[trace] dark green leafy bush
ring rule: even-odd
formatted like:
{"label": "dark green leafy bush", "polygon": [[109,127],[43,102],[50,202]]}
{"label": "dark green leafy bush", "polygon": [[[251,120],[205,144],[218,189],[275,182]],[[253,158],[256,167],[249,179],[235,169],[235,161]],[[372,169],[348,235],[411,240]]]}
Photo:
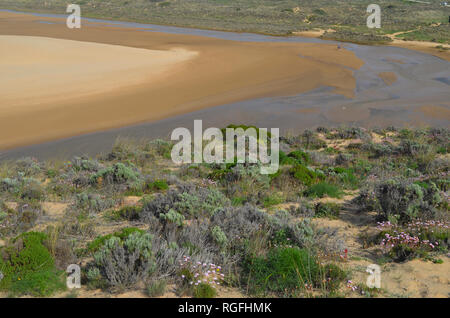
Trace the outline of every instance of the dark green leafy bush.
{"label": "dark green leafy bush", "polygon": [[211,285],[204,283],[200,283],[199,285],[195,286],[194,291],[194,297],[197,298],[213,298],[216,296],[217,292]]}
{"label": "dark green leafy bush", "polygon": [[126,238],[133,233],[137,232],[142,234],[146,232],[137,228],[131,227],[126,227],[128,228],[124,228],[120,231],[95,238],[93,241],[88,244],[88,251],[93,252],[95,252],[99,250],[104,243],[108,240],[113,237],[117,237],[121,240],[127,239]]}
{"label": "dark green leafy bush", "polygon": [[326,182],[319,182],[319,183],[312,185],[305,191],[305,195],[311,197],[315,197],[322,198],[326,196],[334,198],[338,198],[342,195],[342,191],[336,186],[332,184],[330,184]]}
{"label": "dark green leafy bush", "polygon": [[307,164],[311,163],[311,159],[308,153],[304,152],[300,150],[295,150],[297,151],[293,151],[288,154],[288,157],[295,159],[295,160],[298,164],[309,165]]}
{"label": "dark green leafy bush", "polygon": [[146,188],[151,191],[166,190],[168,189],[168,185],[166,181],[164,180],[155,180],[155,181],[147,183]]}
{"label": "dark green leafy bush", "polygon": [[65,289],[64,274],[56,269],[53,257],[45,245],[47,237],[44,233],[34,232],[27,232],[19,236],[13,240],[13,245],[7,247],[0,250],[1,255],[0,260],[0,272],[2,272],[4,277],[0,282],[0,289],[9,291],[14,294],[20,295],[27,294],[35,296],[48,296],[56,291]]}
{"label": "dark green leafy bush", "polygon": [[319,179],[319,175],[313,170],[301,164],[298,164],[291,168],[290,172],[294,178],[303,183],[303,184],[308,186],[314,183]]}

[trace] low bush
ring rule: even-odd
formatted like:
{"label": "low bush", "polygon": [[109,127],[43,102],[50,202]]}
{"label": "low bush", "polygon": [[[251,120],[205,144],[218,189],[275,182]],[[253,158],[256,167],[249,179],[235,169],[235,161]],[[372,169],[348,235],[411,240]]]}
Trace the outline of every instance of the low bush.
{"label": "low bush", "polygon": [[167,281],[163,279],[159,279],[161,280],[157,280],[151,281],[147,287],[146,291],[148,296],[151,297],[159,297],[163,295],[164,295],[165,292],[167,287]]}
{"label": "low bush", "polygon": [[280,204],[284,202],[284,197],[279,193],[275,193],[265,198],[263,204],[265,208],[269,208],[275,205],[276,205]]}
{"label": "low bush", "polygon": [[217,295],[217,291],[213,287],[208,284],[204,283],[201,283],[194,287],[194,297],[197,298],[213,298]]}
{"label": "low bush", "polygon": [[338,267],[333,265],[321,265],[317,259],[308,250],[304,249],[285,247],[279,247],[271,250],[266,257],[249,257],[244,264],[244,272],[243,281],[248,287],[250,293],[257,295],[267,295],[268,291],[284,296],[299,296],[308,289],[317,288],[330,291],[337,289],[346,276],[344,272]]}
{"label": "low bush", "polygon": [[377,227],[379,231],[376,239],[381,245],[387,255],[395,261],[400,262],[417,257],[424,257],[430,252],[439,252],[443,253],[447,252],[450,246],[449,236],[450,232],[448,222],[442,221],[426,221],[416,220],[403,225],[387,222],[378,223]]}
{"label": "low bush", "polygon": [[339,215],[341,208],[339,204],[333,203],[324,203],[320,202],[315,205],[315,217],[320,217],[337,218]]}
{"label": "low bush", "polygon": [[153,238],[152,234],[135,231],[124,238],[113,236],[105,241],[98,251],[94,253],[94,263],[100,274],[106,281],[108,286],[121,288],[131,286],[142,280],[147,279],[150,274],[155,270],[155,262],[152,250],[152,242]]}
{"label": "low bush", "polygon": [[64,273],[57,270],[55,266],[54,259],[45,245],[47,237],[44,233],[34,232],[28,232],[20,235],[14,239],[12,245],[0,250],[1,255],[0,260],[0,271],[3,275],[3,279],[0,282],[0,289],[6,290],[15,295],[22,295],[26,294],[36,296],[49,296],[59,290],[65,290]]}
{"label": "low bush", "polygon": [[427,219],[433,219],[437,213],[436,207],[442,200],[439,190],[433,182],[425,183],[413,183],[406,180],[396,180],[392,179],[378,184],[375,189],[376,196],[382,210],[380,216],[384,220],[388,220],[392,216],[396,216],[402,223],[410,221],[416,218]]}
{"label": "low bush", "polygon": [[319,182],[319,183],[312,185],[306,190],[304,194],[309,197],[315,197],[322,198],[326,196],[329,197],[334,198],[338,198],[342,195],[342,191],[336,186],[328,183],[326,182]]}
{"label": "low bush", "polygon": [[196,298],[214,298],[217,294],[216,288],[223,282],[225,275],[221,273],[221,267],[212,263],[208,263],[199,261],[195,262],[188,256],[184,256],[180,262],[179,277],[180,277],[179,282],[178,290],[181,294],[194,296]]}
{"label": "low bush", "polygon": [[314,183],[319,179],[319,175],[313,170],[301,164],[298,164],[291,168],[290,172],[293,177],[305,185],[309,186],[310,185]]}
{"label": "low bush", "polygon": [[300,150],[296,150],[289,153],[288,156],[289,158],[293,158],[294,159],[296,163],[300,164],[307,165],[311,162],[311,159],[308,153],[304,152]]}
{"label": "low bush", "polygon": [[132,221],[138,220],[140,218],[140,214],[142,211],[142,207],[140,206],[126,206],[116,211],[112,211],[112,217],[117,220],[121,220],[123,219],[127,220]]}
{"label": "low bush", "polygon": [[105,185],[122,184],[137,181],[140,175],[133,166],[128,166],[122,163],[117,163],[112,166],[102,169],[90,177],[92,183],[100,186]]}
{"label": "low bush", "polygon": [[92,214],[96,214],[112,207],[115,205],[115,200],[98,194],[92,193],[82,193],[76,195],[75,202],[73,205],[73,208],[79,210]]}
{"label": "low bush", "polygon": [[145,188],[151,191],[155,191],[166,190],[168,189],[168,185],[166,181],[164,180],[155,180],[155,181],[147,183]]}
{"label": "low bush", "polygon": [[155,199],[144,204],[143,208],[142,217],[143,220],[147,220],[154,216],[159,217],[167,214],[171,210],[188,218],[195,218],[203,215],[212,216],[218,209],[231,205],[230,201],[219,190],[213,189],[208,189],[192,186],[180,186],[176,189],[172,189],[163,194],[159,194]]}
{"label": "low bush", "polygon": [[120,231],[114,232],[116,233],[108,234],[103,236],[99,236],[89,243],[87,249],[90,252],[95,252],[99,250],[104,244],[106,241],[113,237],[120,238],[118,239],[123,240],[133,233],[137,232],[142,234],[146,232],[137,228],[131,227],[126,227],[128,228],[124,228]]}

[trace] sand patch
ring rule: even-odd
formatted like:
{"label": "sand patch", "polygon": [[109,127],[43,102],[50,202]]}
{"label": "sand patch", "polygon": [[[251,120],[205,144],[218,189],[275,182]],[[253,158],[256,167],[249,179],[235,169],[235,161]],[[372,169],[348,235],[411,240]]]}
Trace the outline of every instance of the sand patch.
{"label": "sand patch", "polygon": [[391,72],[382,72],[377,75],[384,81],[386,85],[390,86],[391,85],[397,81],[397,77],[395,73]]}
{"label": "sand patch", "polygon": [[[400,297],[429,298],[448,298],[450,295],[450,280],[449,282],[450,263],[448,257],[441,256],[443,264],[437,264],[427,261],[416,259],[403,263],[389,263],[381,266],[381,286],[382,290],[381,297]],[[364,260],[354,261],[352,260],[345,266],[352,269],[352,280],[365,284],[368,275],[364,269],[372,262],[368,260]]]}
{"label": "sand patch", "polygon": [[65,203],[49,202],[43,202],[41,205],[44,211],[45,211],[45,215],[52,218],[53,219],[62,218],[64,215],[66,210],[69,205],[70,204]]}
{"label": "sand patch", "polygon": [[312,29],[314,30],[303,31],[299,31],[293,32],[294,35],[299,36],[306,37],[310,37],[314,38],[322,36],[325,32],[332,33],[336,32],[336,30],[332,29],[325,30],[323,29]]}
{"label": "sand patch", "polygon": [[[441,44],[433,42],[417,41],[407,41],[395,39],[388,45],[395,46],[409,49],[429,54],[436,56],[447,61],[450,61],[450,45],[445,44]],[[443,49],[438,48],[439,44]]]}
{"label": "sand patch", "polygon": [[444,119],[448,121],[450,120],[450,110],[448,107],[431,105],[429,106],[422,106],[415,109],[416,112],[420,112],[426,116],[429,117],[437,119]]}
{"label": "sand patch", "polygon": [[122,202],[122,206],[135,206],[139,205],[139,203],[142,198],[143,197],[135,196],[127,196],[123,198]]}

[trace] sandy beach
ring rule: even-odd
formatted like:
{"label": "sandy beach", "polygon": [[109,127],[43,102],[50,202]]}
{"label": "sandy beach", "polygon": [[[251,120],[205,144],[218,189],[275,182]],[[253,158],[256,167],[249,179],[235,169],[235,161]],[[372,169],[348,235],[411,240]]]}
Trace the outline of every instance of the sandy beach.
{"label": "sandy beach", "polygon": [[179,49],[158,51],[120,46],[41,37],[0,35],[0,66],[2,73],[0,80],[0,94],[3,100],[2,113],[10,112],[55,102],[69,101],[73,98],[95,94],[113,92],[121,88],[143,83],[156,82],[160,80],[164,80],[163,76],[175,68],[178,64],[195,57],[198,53]]}
{"label": "sandy beach", "polygon": [[39,21],[58,22],[53,24],[37,23],[32,15],[0,12],[1,82],[2,101],[0,105],[0,150],[133,124],[157,120],[213,106],[261,97],[289,96],[324,86],[332,87],[335,93],[348,97],[354,97],[355,81],[352,72],[365,64],[351,52],[331,44],[238,42],[197,36],[159,33],[155,32],[141,32],[135,28],[108,28],[101,24],[90,23],[77,30],[69,30],[62,19],[39,17]]}
{"label": "sandy beach", "polygon": [[[447,61],[450,61],[450,45],[433,42],[421,41],[406,41],[395,38],[396,35],[406,32],[397,32],[399,33],[390,34],[386,35],[391,38],[392,42],[388,44],[390,46],[399,47],[417,51],[432,55],[433,55]],[[304,37],[316,38],[320,38],[326,32],[336,32],[335,30],[331,29],[326,30],[320,29],[316,30],[294,32],[294,35]],[[438,46],[440,46],[444,49],[439,49]]]}

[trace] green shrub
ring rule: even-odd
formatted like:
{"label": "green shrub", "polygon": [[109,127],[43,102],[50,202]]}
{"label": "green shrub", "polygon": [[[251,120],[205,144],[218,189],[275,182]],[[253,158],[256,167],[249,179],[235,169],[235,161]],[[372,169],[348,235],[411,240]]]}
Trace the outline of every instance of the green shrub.
{"label": "green shrub", "polygon": [[124,207],[119,210],[113,212],[112,214],[114,219],[118,220],[122,219],[129,220],[138,220],[142,211],[143,210],[141,206],[127,206],[125,207]]}
{"label": "green shrub", "polygon": [[167,285],[167,281],[163,279],[159,280],[151,281],[148,286],[146,290],[149,297],[159,297],[163,295],[165,293]]}
{"label": "green shrub", "polygon": [[183,224],[185,219],[185,217],[181,214],[172,209],[171,209],[166,213],[161,213],[160,215],[160,219],[164,221],[166,223],[171,223],[176,225],[180,227],[184,225]]}
{"label": "green shrub", "polygon": [[291,158],[295,159],[295,161],[299,164],[307,165],[308,164],[311,162],[311,159],[308,153],[304,152],[300,150],[295,150],[297,151],[293,151],[288,154],[288,157]]}
{"label": "green shrub", "polygon": [[284,202],[284,198],[279,194],[275,193],[276,194],[273,194],[264,198],[264,207],[267,208],[271,207],[272,206],[280,204]]}
{"label": "green shrub", "polygon": [[232,197],[231,204],[233,206],[239,206],[244,204],[246,199],[245,197],[234,197],[233,199]]}
{"label": "green shrub", "polygon": [[97,251],[106,241],[113,237],[116,237],[122,240],[126,239],[130,234],[137,232],[141,233],[141,234],[146,232],[142,230],[137,228],[131,227],[127,227],[129,228],[124,228],[120,231],[118,231],[112,234],[108,234],[103,236],[98,237],[88,244],[88,248],[87,246],[88,251],[93,252]]}
{"label": "green shrub", "polygon": [[413,183],[403,180],[388,180],[377,185],[375,190],[376,196],[382,210],[381,216],[384,220],[388,220],[392,216],[398,216],[401,223],[408,222],[416,218],[427,219],[433,219],[437,212],[436,208],[442,200],[438,188],[433,182],[419,183]]}
{"label": "green shrub", "polygon": [[139,173],[132,168],[134,167],[127,166],[122,163],[115,163],[113,166],[105,168],[99,171],[91,176],[91,182],[98,185],[103,185],[120,184],[137,181],[139,177]]}
{"label": "green shrub", "polygon": [[217,226],[214,226],[211,232],[211,234],[214,240],[221,248],[225,248],[228,243],[228,239],[226,235],[220,227],[216,225]]}
{"label": "green shrub", "polygon": [[155,140],[154,140],[149,143],[149,147],[155,151],[157,155],[170,160],[171,156],[172,144],[169,142],[161,139],[157,139]]}
{"label": "green shrub", "polygon": [[203,283],[198,284],[200,285],[195,286],[194,291],[194,297],[197,298],[213,298],[215,297],[217,293],[215,289],[211,286],[209,284]]}
{"label": "green shrub", "polygon": [[[260,128],[256,127],[256,126],[238,125],[230,124],[225,128],[221,129],[224,138],[226,138],[226,128],[230,128],[235,129],[235,130],[240,128],[244,130],[245,131],[250,128],[251,128],[255,129],[258,141],[260,137]],[[272,135],[271,134],[268,130],[267,133],[267,137],[270,138],[271,138]]]}
{"label": "green shrub", "polygon": [[339,204],[333,203],[324,203],[320,202],[315,205],[315,216],[318,217],[338,218],[340,211],[341,208]]}
{"label": "green shrub", "polygon": [[65,289],[64,274],[56,269],[54,260],[44,243],[48,239],[44,233],[34,232],[27,232],[19,236],[13,240],[13,245],[5,248],[1,251],[2,256],[0,259],[0,270],[4,276],[0,283],[0,289],[9,291],[14,294],[20,295],[27,294],[35,296],[48,296],[52,294],[56,291]]}
{"label": "green shrub", "polygon": [[317,181],[318,177],[318,175],[312,170],[301,164],[296,165],[290,169],[290,172],[294,178],[295,178],[304,184],[308,186],[312,184]]}
{"label": "green shrub", "polygon": [[76,195],[76,199],[74,205],[75,208],[86,212],[95,214],[110,208],[115,205],[115,201],[112,199],[103,197],[98,194],[92,193],[81,193]]}
{"label": "green shrub", "polygon": [[156,264],[152,249],[153,236],[148,233],[143,233],[139,231],[134,231],[122,239],[119,237],[114,236],[104,241],[104,243],[98,251],[94,253],[94,263],[109,286],[118,287],[128,287],[133,285],[140,281],[147,279],[155,269]]}
{"label": "green shrub", "polygon": [[199,193],[193,193],[185,192],[178,195],[179,201],[174,204],[174,208],[178,211],[184,215],[195,216],[204,214],[209,215],[213,215],[217,210],[229,205],[230,203],[228,198],[218,190],[214,189],[207,189]]}
{"label": "green shrub", "polygon": [[37,181],[30,179],[29,182],[24,182],[24,183],[21,190],[20,197],[21,199],[33,201],[34,200],[39,201],[43,199],[45,194],[44,190],[40,184]]}
{"label": "green shrub", "polygon": [[156,180],[152,182],[149,182],[146,186],[147,189],[151,191],[164,190],[168,189],[168,185],[166,181],[164,180]]}
{"label": "green shrub", "polygon": [[298,296],[304,289],[305,284],[311,285],[315,288],[321,288],[325,290],[335,290],[345,278],[345,274],[339,267],[331,265],[325,266],[320,265],[316,257],[311,254],[308,250],[304,249],[285,247],[281,247],[270,250],[267,257],[255,257],[247,259],[244,265],[244,282],[248,284],[249,290],[252,294],[260,295],[269,292],[273,292],[287,296]]}
{"label": "green shrub", "polygon": [[340,183],[352,189],[356,189],[359,184],[359,180],[358,179],[354,174],[354,170],[350,168],[347,168],[337,167],[333,169],[334,175],[336,180],[335,181]]}
{"label": "green shrub", "polygon": [[279,164],[282,165],[293,165],[297,163],[296,159],[287,155],[282,151],[279,151]]}
{"label": "green shrub", "polygon": [[311,197],[317,197],[322,198],[326,196],[334,198],[339,198],[342,194],[342,193],[337,186],[330,184],[326,182],[320,182],[311,186],[305,191],[305,195]]}
{"label": "green shrub", "polygon": [[413,259],[413,258],[417,257],[418,249],[415,249],[407,245],[403,244],[399,244],[395,246],[388,253],[390,258],[397,262],[402,262]]}

